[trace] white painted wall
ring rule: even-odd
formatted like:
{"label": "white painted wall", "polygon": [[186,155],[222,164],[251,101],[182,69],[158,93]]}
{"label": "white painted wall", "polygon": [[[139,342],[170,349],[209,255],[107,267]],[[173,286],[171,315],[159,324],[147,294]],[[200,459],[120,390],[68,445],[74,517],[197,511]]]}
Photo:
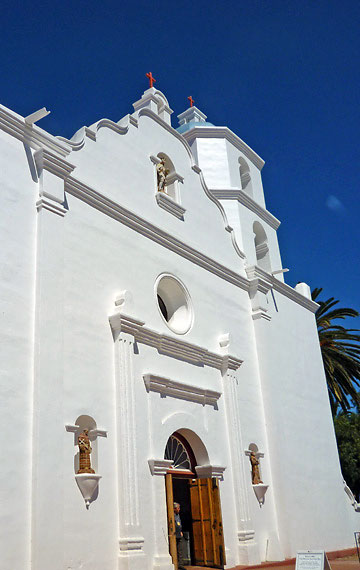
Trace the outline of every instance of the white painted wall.
{"label": "white painted wall", "polygon": [[0,253],[1,277],[0,284],[1,314],[1,379],[0,402],[1,431],[0,516],[1,535],[0,544],[2,567],[16,570],[28,567],[30,552],[30,507],[31,485],[33,359],[33,339],[34,317],[33,312],[36,210],[35,205],[36,192],[27,161],[25,148],[21,142],[0,131],[0,170],[1,174],[0,195],[1,220],[0,227],[1,255]]}
{"label": "white painted wall", "polygon": [[[177,133],[140,111],[137,125],[96,124],[82,147],[78,134],[76,151],[36,128],[30,142],[33,147],[45,146],[44,170],[38,184],[21,141],[15,139],[21,129],[21,118],[8,112],[19,130],[0,134],[1,209],[7,214],[0,225],[3,315],[2,342],[3,389],[1,403],[3,468],[1,475],[2,504],[0,550],[7,567],[17,570],[79,570],[171,569],[167,546],[164,477],[150,473],[148,459],[162,459],[167,439],[175,430],[191,430],[203,441],[211,465],[226,467],[220,487],[228,568],[239,563],[255,563],[268,557],[292,556],[298,548],[338,548],[352,545],[352,531],[356,520],[343,490],[313,315],[307,309],[278,291],[267,293],[267,313],[271,320],[254,319],[245,267],[256,263],[252,226],[259,216],[235,200],[222,200],[222,207],[209,197],[188,147]],[[114,334],[108,318],[117,311],[115,300],[124,291],[128,291],[121,312],[143,322],[149,333],[169,336],[219,355],[229,354],[243,361],[238,371],[220,369],[169,356],[126,333]],[[75,435],[64,428],[83,415],[89,415],[108,435],[93,442],[93,465],[101,476],[98,494],[87,510],[75,480]],[[187,286],[194,312],[193,327],[183,336],[170,331],[160,314],[156,300],[155,282],[161,273],[173,274]],[[223,139],[200,139],[196,154],[208,185],[227,188],[236,182],[239,152]],[[180,185],[181,205],[186,209],[183,221],[157,206],[155,167],[149,156],[165,151],[184,180]],[[146,372],[221,394],[217,408],[147,391],[142,377]],[[245,451],[252,442],[265,454],[260,463],[264,483],[270,485],[261,509],[252,488],[250,463]],[[261,221],[267,234],[272,268],[282,267],[275,229]],[[256,200],[263,206],[260,171],[251,163]],[[200,465],[206,461],[194,445],[194,453]],[[219,346],[219,338],[229,334],[228,346]],[[234,246],[234,235],[246,258],[238,254]],[[63,182],[71,170],[75,181]],[[41,193],[41,207],[35,209]]]}

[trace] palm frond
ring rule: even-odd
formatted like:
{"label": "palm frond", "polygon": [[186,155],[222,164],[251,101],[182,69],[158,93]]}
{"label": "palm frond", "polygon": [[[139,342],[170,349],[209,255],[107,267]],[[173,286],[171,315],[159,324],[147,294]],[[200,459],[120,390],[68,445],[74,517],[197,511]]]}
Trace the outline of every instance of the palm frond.
{"label": "palm frond", "polygon": [[323,288],[315,288],[312,292],[312,299],[318,303],[319,307],[315,315],[318,329],[319,340],[327,383],[330,403],[334,414],[339,407],[346,413],[354,404],[360,411],[360,394],[356,388],[360,388],[360,330],[352,329],[333,323],[337,320],[342,320],[359,316],[359,312],[353,309],[345,307],[334,307],[340,302],[333,297],[324,301],[317,299],[322,292]]}

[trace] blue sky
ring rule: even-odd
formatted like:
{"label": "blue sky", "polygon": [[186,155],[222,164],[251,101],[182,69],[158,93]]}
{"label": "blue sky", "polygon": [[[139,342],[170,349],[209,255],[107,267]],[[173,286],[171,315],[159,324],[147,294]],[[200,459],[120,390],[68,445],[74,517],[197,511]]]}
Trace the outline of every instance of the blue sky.
{"label": "blue sky", "polygon": [[[291,269],[285,278],[290,285],[305,280],[311,287],[323,286],[325,297],[334,296],[344,305],[359,309],[359,209],[360,163],[359,159],[360,5],[358,1],[259,0],[138,2],[92,1],[34,3],[27,0],[18,5],[6,0],[2,3],[1,24],[1,103],[24,116],[45,105],[53,112],[38,125],[52,133],[70,137],[77,129],[104,117],[117,120],[132,110],[131,105],[147,87],[146,72],[152,71],[157,80],[156,86],[165,93],[176,115],[186,109],[189,94],[213,124],[229,126],[266,161],[263,178],[268,209],[283,222],[278,232],[284,267]],[[360,328],[360,319],[351,323]]]}

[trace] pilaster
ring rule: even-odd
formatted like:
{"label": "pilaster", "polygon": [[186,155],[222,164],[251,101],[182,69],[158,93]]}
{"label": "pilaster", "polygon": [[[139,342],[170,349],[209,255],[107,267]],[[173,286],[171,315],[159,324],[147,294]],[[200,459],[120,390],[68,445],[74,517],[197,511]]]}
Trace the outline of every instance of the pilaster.
{"label": "pilaster", "polygon": [[[254,537],[255,533],[253,523],[250,514],[249,502],[247,492],[248,488],[245,469],[243,449],[244,450],[241,432],[238,387],[237,371],[227,368],[223,370],[223,386],[226,410],[229,443],[230,447],[234,493],[234,500],[236,513],[237,527],[237,563],[243,565],[250,565],[260,563],[260,558],[259,549]],[[219,339],[221,348],[224,355],[228,352],[230,341],[229,336],[225,335]]]}
{"label": "pilaster", "polygon": [[119,531],[119,570],[142,570],[146,565],[145,555],[143,550],[144,542],[140,520],[139,489],[137,451],[135,398],[134,387],[134,336],[117,330],[114,336],[115,340],[115,366],[117,435],[118,501]]}
{"label": "pilaster", "polygon": [[[59,176],[60,165],[68,167],[67,174],[71,171],[72,167],[56,156],[41,150],[36,153],[39,182],[39,198],[37,202],[37,239],[36,262],[35,303],[33,411],[32,450],[33,457],[32,494],[31,553],[32,567],[37,570],[63,570],[63,478],[64,468],[63,464],[62,443],[64,437],[63,424],[63,343],[64,321],[64,217],[67,211],[64,205],[64,178],[66,174],[66,168],[62,169],[64,176]],[[44,154],[48,155],[45,168]],[[57,482],[54,493],[54,476]],[[48,525],[50,515],[53,523]],[[48,472],[51,465],[51,476]]]}
{"label": "pilaster", "polygon": [[168,534],[168,526],[166,500],[165,482],[164,478],[169,468],[173,462],[172,461],[160,459],[160,460],[150,459],[149,464],[150,470],[153,476],[153,482],[154,506],[153,521],[155,536],[153,570],[174,570],[172,559],[169,553]]}

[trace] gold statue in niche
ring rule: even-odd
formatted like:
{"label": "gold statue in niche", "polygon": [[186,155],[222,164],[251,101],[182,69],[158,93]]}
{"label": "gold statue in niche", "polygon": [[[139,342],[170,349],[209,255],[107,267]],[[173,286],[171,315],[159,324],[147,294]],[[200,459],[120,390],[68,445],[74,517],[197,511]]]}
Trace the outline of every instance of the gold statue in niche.
{"label": "gold statue in niche", "polygon": [[90,455],[92,451],[87,429],[84,429],[82,433],[78,436],[79,456],[79,467],[78,474],[85,473],[90,473],[94,474],[95,472],[91,467]]}
{"label": "gold statue in niche", "polygon": [[256,456],[254,451],[250,451],[250,458],[252,473],[252,484],[254,485],[258,484],[263,483],[263,482],[260,477],[259,465],[260,463],[257,457]]}
{"label": "gold statue in niche", "polygon": [[158,192],[165,192],[166,178],[169,173],[169,170],[165,168],[165,159],[161,158],[160,162],[156,165],[157,176],[157,180]]}

